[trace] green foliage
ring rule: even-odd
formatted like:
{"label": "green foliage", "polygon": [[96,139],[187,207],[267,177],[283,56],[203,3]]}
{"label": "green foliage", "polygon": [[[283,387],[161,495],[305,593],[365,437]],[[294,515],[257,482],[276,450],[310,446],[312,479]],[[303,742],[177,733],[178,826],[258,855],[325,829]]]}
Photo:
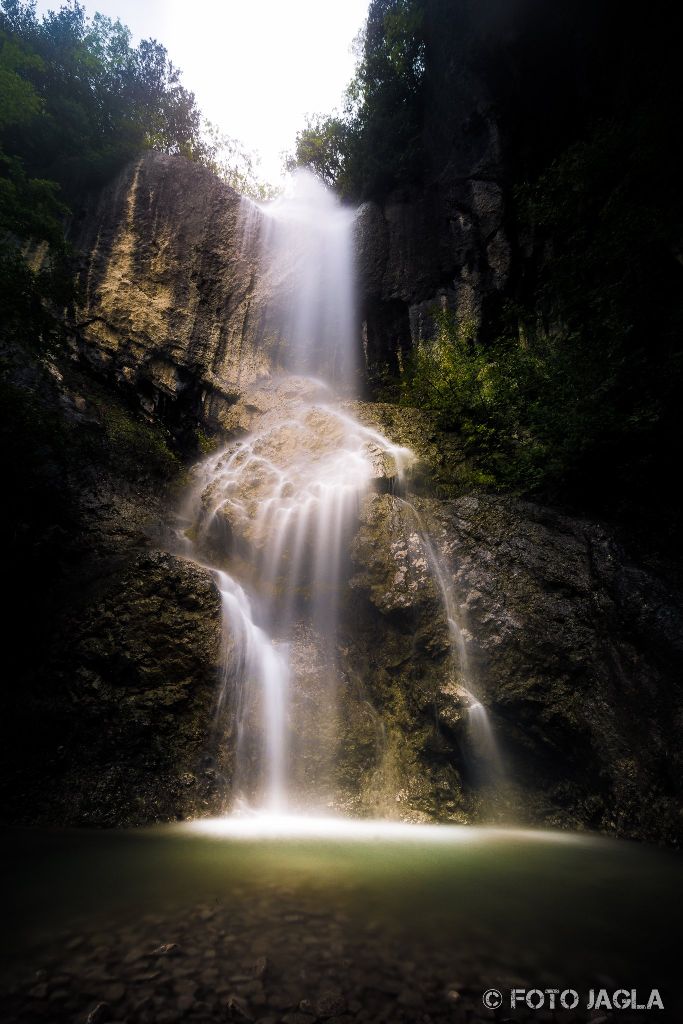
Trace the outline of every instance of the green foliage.
{"label": "green foliage", "polygon": [[[5,337],[46,344],[56,339],[59,333],[58,324],[48,309],[66,305],[74,295],[68,260],[69,251],[63,235],[63,216],[68,212],[58,197],[58,186],[52,181],[28,177],[20,160],[7,156],[0,151],[0,297],[0,319]],[[23,253],[28,250],[32,255],[32,260]]]}
{"label": "green foliage", "polygon": [[130,32],[120,22],[98,15],[89,22],[82,6],[73,0],[39,20],[31,3],[3,0],[0,10],[0,53],[2,109],[11,111],[0,123],[2,148],[23,160],[28,174],[57,181],[68,199],[78,197],[80,190],[106,178],[145,147],[201,159],[205,153],[201,117],[192,94],[181,85],[179,71],[171,63],[163,46],[150,39],[132,48]]}
{"label": "green foliage", "polygon": [[203,162],[234,189],[241,194],[257,201],[271,200],[278,194],[279,190],[260,179],[259,168],[260,159],[257,154],[247,151],[239,141],[220,132],[214,125],[207,121],[204,127],[204,142],[205,150]]}
{"label": "green foliage", "polygon": [[573,144],[534,182],[516,189],[518,217],[535,242],[534,292],[521,311],[533,344],[549,346],[550,379],[557,382],[547,395],[549,430],[560,464],[554,474],[566,490],[592,491],[608,500],[633,500],[634,489],[649,488],[652,495],[664,485],[669,464],[680,458],[680,426],[677,410],[683,370],[683,302],[678,251],[683,233],[683,204],[680,191],[680,174],[683,164],[680,140],[671,131],[668,109],[659,96],[616,120],[597,124],[586,138]]}
{"label": "green foliage", "polygon": [[142,421],[131,412],[103,397],[94,404],[103,425],[103,435],[98,445],[115,471],[134,478],[142,472],[163,478],[170,478],[180,470],[179,458],[170,448],[166,434],[162,427]]}
{"label": "green foliage", "polygon": [[329,116],[315,115],[309,117],[305,127],[297,133],[295,156],[289,158],[286,164],[287,169],[291,170],[298,166],[309,167],[330,187],[335,188],[342,195],[350,194],[354,189],[348,178],[347,166],[351,150],[357,145],[357,129],[351,118],[338,115]]}
{"label": "green foliage", "polygon": [[347,89],[343,111],[332,115],[312,117],[297,136],[294,155],[287,166],[308,166],[343,196],[355,199],[370,197],[419,178],[422,171],[422,86],[424,74],[424,41],[422,36],[423,0],[371,0],[365,30],[358,44],[359,58],[354,77]]}
{"label": "green foliage", "polygon": [[59,339],[61,332],[60,325],[50,311],[50,306],[64,306],[73,296],[73,285],[69,266],[65,257],[53,256],[38,270],[34,270],[18,251],[0,247],[0,320],[4,340],[19,340],[27,344],[48,347]]}
{"label": "green foliage", "polygon": [[201,456],[206,457],[217,451],[220,444],[219,439],[215,436],[213,436],[198,428],[196,432],[196,447]]}
{"label": "green foliage", "polygon": [[525,346],[507,338],[488,348],[476,340],[472,324],[459,322],[450,310],[434,310],[435,336],[428,341],[421,343],[409,359],[402,385],[402,400],[408,404],[437,411],[442,429],[459,432],[466,453],[478,471],[477,482],[483,485],[499,485],[513,483],[523,473],[529,483],[537,479],[545,454],[543,442],[537,437],[526,420],[542,374],[540,359]]}
{"label": "green foliage", "polygon": [[599,124],[586,140],[571,145],[536,181],[518,187],[515,201],[519,230],[532,240],[535,256],[516,302],[506,306],[493,340],[477,341],[471,325],[459,323],[450,312],[437,311],[435,338],[421,345],[408,364],[403,382],[403,400],[437,411],[445,428],[461,432],[469,456],[491,485],[540,492],[563,499],[601,505],[633,501],[639,489],[666,487],[666,466],[680,456],[680,431],[676,410],[683,378],[683,306],[677,249],[683,230],[681,203],[671,167],[661,160],[663,127],[651,109],[619,124]]}
{"label": "green foliage", "polygon": [[0,131],[4,131],[7,127],[31,122],[43,109],[41,98],[26,77],[27,72],[40,73],[43,69],[43,63],[37,55],[27,50],[20,42],[3,31],[0,35],[0,94],[2,101],[0,108]]}
{"label": "green foliage", "polygon": [[253,194],[258,190],[252,162],[231,139],[232,148],[226,161],[225,142],[206,132],[192,93],[183,87],[178,69],[172,65],[163,46],[151,39],[132,47],[128,28],[99,14],[89,21],[81,4],[71,0],[39,20],[34,2],[0,0],[0,306],[4,333],[30,343],[58,336],[57,319],[52,315],[74,298],[68,275],[68,248],[64,239],[64,219],[86,190],[110,178],[121,166],[148,148],[187,157],[232,174],[231,183]]}

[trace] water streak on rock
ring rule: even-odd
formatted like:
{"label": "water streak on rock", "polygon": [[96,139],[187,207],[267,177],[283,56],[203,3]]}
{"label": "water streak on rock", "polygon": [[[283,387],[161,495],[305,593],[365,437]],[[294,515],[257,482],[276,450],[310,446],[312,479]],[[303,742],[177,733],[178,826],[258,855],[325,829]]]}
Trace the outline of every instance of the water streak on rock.
{"label": "water streak on rock", "polygon": [[[333,758],[340,673],[337,656],[339,599],[349,573],[349,550],[362,499],[374,488],[399,491],[414,454],[354,419],[340,405],[340,399],[353,394],[359,341],[354,326],[352,255],[353,215],[307,172],[296,176],[291,193],[265,208],[245,200],[242,205],[242,239],[246,250],[258,253],[258,269],[267,299],[262,334],[276,335],[281,367],[246,391],[234,412],[235,431],[246,431],[195,469],[195,483],[187,508],[190,555],[215,567],[222,602],[224,645],[218,720],[229,712],[233,725],[233,801],[280,812],[302,804],[296,787],[323,759],[314,746],[329,748]],[[453,647],[459,652],[460,682],[472,721],[481,723],[479,746],[488,735],[491,754],[495,750],[485,710],[467,689],[466,647],[450,591],[430,539],[420,525],[422,543],[442,596]],[[310,630],[323,657],[316,682],[315,713],[304,726],[291,694],[298,682],[292,669],[291,647],[302,630]]]}
{"label": "water streak on rock", "polygon": [[479,782],[498,786],[503,779],[504,771],[502,759],[487,710],[475,692],[477,685],[473,682],[467,645],[467,635],[460,603],[456,598],[453,586],[449,580],[441,559],[421,517],[413,505],[399,497],[400,503],[416,520],[425,552],[434,578],[438,586],[446,616],[451,646],[451,670],[467,706],[467,720],[469,739],[469,753],[473,774]]}

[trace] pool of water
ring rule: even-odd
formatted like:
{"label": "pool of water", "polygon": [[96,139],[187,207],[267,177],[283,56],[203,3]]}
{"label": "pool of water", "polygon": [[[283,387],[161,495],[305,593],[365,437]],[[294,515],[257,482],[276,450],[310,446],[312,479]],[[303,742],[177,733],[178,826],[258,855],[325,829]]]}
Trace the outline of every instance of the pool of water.
{"label": "pool of water", "polygon": [[[246,818],[119,832],[5,832],[2,874],[7,886],[2,928],[4,1000],[11,1020],[82,1021],[100,1003],[110,1020],[150,1022],[234,1019],[309,1024],[316,1020],[365,1021],[590,1020],[604,1016],[622,1021],[681,1020],[676,990],[683,884],[680,856],[669,851],[591,836],[503,829],[394,826]],[[606,990],[611,1003],[615,989],[637,990],[637,1000],[645,1003],[657,988],[665,1010],[589,1010],[590,991]],[[576,990],[580,1001],[574,1009],[550,1008],[547,993],[541,1010],[532,1009],[522,997],[511,1007],[512,988]],[[501,991],[502,1007],[488,1010],[481,1001],[487,988]]]}

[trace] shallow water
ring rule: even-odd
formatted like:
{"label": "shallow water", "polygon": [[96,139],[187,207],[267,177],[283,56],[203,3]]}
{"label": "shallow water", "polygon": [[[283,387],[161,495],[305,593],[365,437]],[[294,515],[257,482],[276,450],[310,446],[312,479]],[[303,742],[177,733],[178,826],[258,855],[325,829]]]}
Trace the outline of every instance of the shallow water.
{"label": "shallow water", "polygon": [[[510,987],[577,989],[581,1000],[577,1011],[557,1010],[548,1020],[589,1020],[585,1004],[590,987],[659,989],[666,1011],[618,1011],[619,1021],[683,1019],[675,1014],[673,954],[679,946],[683,880],[676,853],[595,837],[495,829],[420,827],[414,829],[303,827],[295,831],[250,824],[224,832],[211,823],[162,827],[131,832],[13,832],[5,836],[3,866],[8,888],[3,927],[3,970],[12,990],[6,998],[15,1020],[84,1020],[89,1007],[108,995],[113,1019],[150,1021],[238,1019],[236,1006],[254,1020],[278,1021],[302,1007],[313,1021],[316,1002],[330,990],[344,1003],[339,1019],[417,1021],[494,1019],[481,1005],[482,991],[495,986],[506,1000],[495,1019],[544,1019],[531,1011],[510,1011]],[[163,943],[178,943],[177,957],[153,954]],[[253,966],[266,957],[266,973]]]}

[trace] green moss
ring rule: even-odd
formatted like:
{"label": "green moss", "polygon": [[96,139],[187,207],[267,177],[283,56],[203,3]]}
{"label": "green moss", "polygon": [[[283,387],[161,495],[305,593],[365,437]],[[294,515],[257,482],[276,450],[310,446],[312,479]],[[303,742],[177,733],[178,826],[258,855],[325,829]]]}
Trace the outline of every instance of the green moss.
{"label": "green moss", "polygon": [[143,470],[148,475],[158,475],[165,478],[172,476],[182,468],[178,456],[170,449],[168,434],[159,424],[152,424],[142,420],[129,410],[99,398],[95,404],[104,429],[103,443],[106,451],[108,460],[123,472],[136,474]]}
{"label": "green moss", "polygon": [[199,427],[196,432],[196,443],[199,454],[205,457],[210,455],[217,451],[220,445],[219,440],[215,435],[209,435]]}

